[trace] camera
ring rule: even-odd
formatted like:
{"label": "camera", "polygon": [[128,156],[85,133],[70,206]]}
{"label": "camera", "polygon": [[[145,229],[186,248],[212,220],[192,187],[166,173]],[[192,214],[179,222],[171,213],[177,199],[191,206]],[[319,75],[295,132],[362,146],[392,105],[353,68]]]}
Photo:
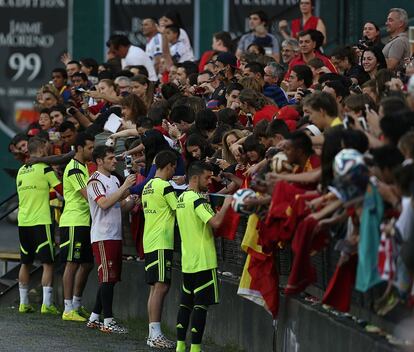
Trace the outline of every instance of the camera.
{"label": "camera", "polygon": [[75,88],[75,92],[80,95],[87,93],[87,92],[84,88],[78,87],[79,88]]}
{"label": "camera", "polygon": [[[354,118],[348,115],[347,114],[343,120],[343,124],[345,129],[349,129],[355,126],[355,122]],[[368,125],[366,119],[366,117],[362,116],[357,118],[360,124],[365,131],[367,131],[369,130]]]}
{"label": "camera", "polygon": [[345,129],[350,129],[354,124],[355,126],[355,120],[353,119],[354,118],[348,115],[345,115],[343,120],[343,124]]}
{"label": "camera", "polygon": [[72,115],[76,114],[77,110],[76,108],[72,106],[73,107],[69,107],[67,110],[67,113],[71,115]]}
{"label": "camera", "polygon": [[365,131],[368,131],[369,130],[368,125],[366,119],[366,117],[362,116],[363,117],[359,117],[358,120],[360,124]]}
{"label": "camera", "polygon": [[246,117],[248,121],[248,122],[247,126],[249,127],[253,126],[253,115],[250,113],[246,113]]}
{"label": "camera", "polygon": [[132,156],[128,155],[126,156],[125,157],[125,164],[126,168],[131,169],[132,167]]}
{"label": "camera", "polygon": [[349,88],[349,90],[356,94],[363,94],[361,87],[360,87],[357,82],[356,84],[355,81]]}
{"label": "camera", "polygon": [[56,131],[50,131],[48,132],[49,138],[49,140],[52,142],[56,142],[60,140],[60,133]]}
{"label": "camera", "polygon": [[132,174],[134,173],[132,169],[133,165],[133,163],[132,156],[128,155],[126,156],[125,157],[125,165],[124,176],[127,177]]}
{"label": "camera", "polygon": [[206,92],[206,88],[204,87],[199,86],[195,86],[194,89],[194,94],[197,95],[201,96],[205,94]]}
{"label": "camera", "polygon": [[363,50],[365,50],[374,45],[374,43],[367,38],[365,37],[359,40],[357,45],[358,49]]}
{"label": "camera", "polygon": [[298,88],[297,91],[297,93],[303,97],[307,96],[308,95],[313,93],[310,90],[301,88]]}
{"label": "camera", "polygon": [[211,164],[218,164],[218,159],[214,157],[210,157],[212,158],[206,158],[206,162],[210,163]]}

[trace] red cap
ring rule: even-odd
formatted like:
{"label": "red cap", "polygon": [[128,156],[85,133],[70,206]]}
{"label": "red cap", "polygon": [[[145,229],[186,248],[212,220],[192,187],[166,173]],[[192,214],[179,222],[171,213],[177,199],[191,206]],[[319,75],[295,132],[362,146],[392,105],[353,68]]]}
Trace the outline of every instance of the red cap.
{"label": "red cap", "polygon": [[285,120],[298,120],[300,116],[299,112],[297,110],[290,106],[283,106],[278,112],[276,116],[277,116],[277,118]]}
{"label": "red cap", "polygon": [[38,135],[40,132],[40,130],[36,128],[31,128],[33,129],[30,129],[27,133],[28,136],[32,137]]}

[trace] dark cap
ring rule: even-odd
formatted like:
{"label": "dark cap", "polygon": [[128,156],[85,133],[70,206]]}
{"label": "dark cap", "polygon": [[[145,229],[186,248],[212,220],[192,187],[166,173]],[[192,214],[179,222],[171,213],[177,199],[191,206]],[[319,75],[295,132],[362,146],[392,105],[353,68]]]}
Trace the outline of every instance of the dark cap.
{"label": "dark cap", "polygon": [[224,64],[225,65],[229,65],[236,68],[237,66],[237,60],[236,56],[231,53],[227,52],[223,52],[218,54],[216,61],[218,61]]}

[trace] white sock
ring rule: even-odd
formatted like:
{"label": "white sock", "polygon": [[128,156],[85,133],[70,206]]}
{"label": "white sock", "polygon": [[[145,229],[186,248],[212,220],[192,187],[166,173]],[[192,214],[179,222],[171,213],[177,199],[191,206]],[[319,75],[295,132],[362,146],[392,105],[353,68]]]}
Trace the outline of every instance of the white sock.
{"label": "white sock", "polygon": [[64,302],[64,312],[67,313],[68,313],[74,309],[72,304],[72,300],[68,299],[70,300],[65,299]]}
{"label": "white sock", "polygon": [[28,293],[28,285],[26,284],[19,284],[20,302],[20,304],[29,304]]}
{"label": "white sock", "polygon": [[51,287],[43,287],[43,304],[45,304],[48,308],[52,303],[52,296],[53,288]]}
{"label": "white sock", "polygon": [[107,326],[114,320],[112,316],[111,318],[104,318],[104,326]]}
{"label": "white sock", "polygon": [[72,303],[73,305],[73,309],[78,310],[81,305],[82,305],[81,303],[82,297],[74,296],[73,297]]}
{"label": "white sock", "polygon": [[152,338],[159,337],[157,336],[162,335],[161,326],[160,322],[153,322],[149,324],[149,337]]}
{"label": "white sock", "polygon": [[96,313],[92,312],[90,316],[89,321],[99,321],[100,317],[100,315]]}

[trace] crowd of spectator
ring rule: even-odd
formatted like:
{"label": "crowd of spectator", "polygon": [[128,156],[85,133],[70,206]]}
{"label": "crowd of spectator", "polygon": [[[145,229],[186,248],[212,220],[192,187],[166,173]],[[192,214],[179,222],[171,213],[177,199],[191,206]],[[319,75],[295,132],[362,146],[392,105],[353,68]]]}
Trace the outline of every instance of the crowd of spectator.
{"label": "crowd of spectator", "polygon": [[[300,0],[301,17],[291,22],[280,21],[281,42],[268,31],[266,14],[259,10],[251,12],[249,19],[250,32],[241,37],[236,48],[229,32],[216,32],[212,39],[212,48],[195,61],[191,42],[177,14],[168,13],[160,18],[144,18],[142,31],[147,39],[146,48],[135,47],[124,35],[112,35],[107,42],[107,62],[99,63],[92,58],[75,59],[67,55],[62,56],[63,67],[52,70],[51,81],[40,88],[36,102],[39,119],[13,138],[8,149],[23,163],[29,162],[28,141],[35,136],[49,140],[49,162],[61,176],[65,163],[74,155],[73,146],[80,131],[93,136],[96,145],[114,146],[119,163],[115,174],[123,180],[125,167],[135,173],[136,181],[130,192],[139,195],[156,173],[155,156],[162,151],[171,150],[177,153],[177,166],[171,183],[179,193],[187,187],[186,172],[194,161],[203,161],[211,165],[212,175],[208,188],[209,194],[231,195],[243,188],[252,188],[257,194],[245,200],[245,211],[250,213],[245,237],[249,253],[259,252],[272,261],[279,250],[290,246],[293,253],[292,267],[284,292],[288,295],[300,293],[317,279],[310,257],[332,243],[341,256],[321,302],[342,312],[349,312],[353,288],[363,292],[382,284],[383,296],[374,303],[377,314],[386,315],[400,302],[410,305],[413,291],[414,209],[414,60],[411,56],[407,34],[408,18],[406,11],[400,8],[390,8],[385,23],[389,38],[382,41],[378,24],[368,21],[364,25],[360,42],[334,48],[330,56],[322,50],[327,38],[327,30],[322,20],[312,14],[312,0]],[[133,210],[131,228],[139,257],[144,258],[142,243],[143,223],[142,207]],[[230,209],[225,225],[215,233],[231,239],[236,231],[239,214]],[[279,289],[277,274],[273,269],[274,294],[263,297],[264,305],[273,315],[277,315]],[[97,168],[91,162],[88,166],[91,173]]]}

